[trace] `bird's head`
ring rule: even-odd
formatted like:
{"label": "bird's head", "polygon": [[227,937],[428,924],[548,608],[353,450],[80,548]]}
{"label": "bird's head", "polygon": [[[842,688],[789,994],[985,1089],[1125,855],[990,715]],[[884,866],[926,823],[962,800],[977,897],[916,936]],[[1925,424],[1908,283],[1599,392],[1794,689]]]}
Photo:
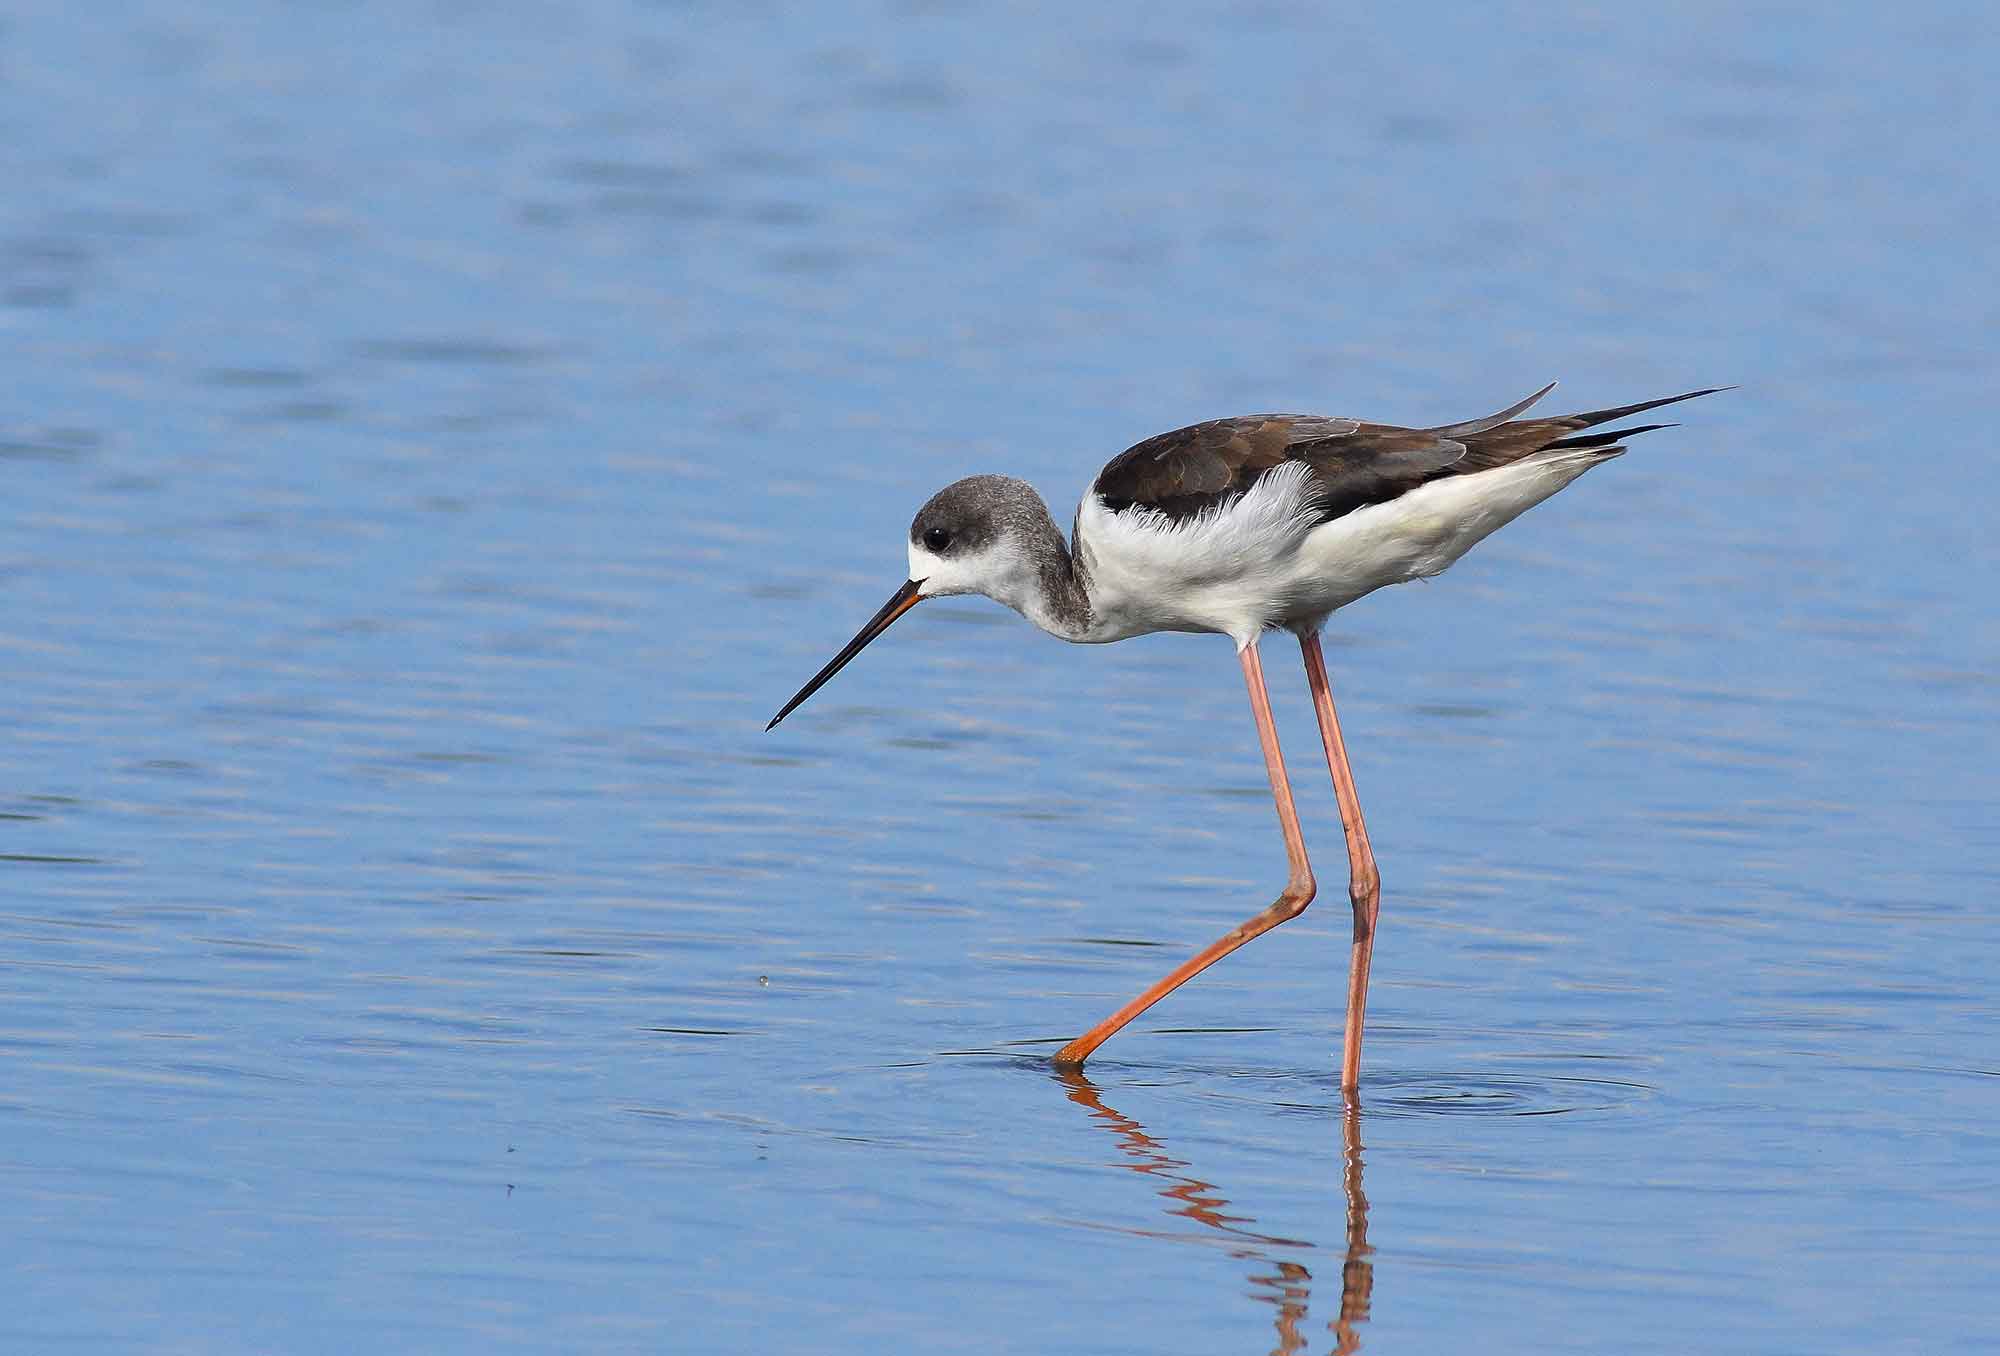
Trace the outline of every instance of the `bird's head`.
{"label": "bird's head", "polygon": [[935,494],[916,514],[909,532],[909,578],[917,583],[921,598],[979,593],[1017,609],[1025,590],[1032,588],[1036,564],[1029,548],[1036,525],[1048,517],[1043,501],[1027,483],[1003,475],[980,475],[957,481]]}
{"label": "bird's head", "polygon": [[913,519],[908,538],[909,578],[853,639],[780,710],[766,728],[772,728],[816,691],[893,622],[925,598],[980,593],[1019,611],[1035,589],[1037,565],[1031,550],[1037,524],[1048,522],[1047,508],[1039,496],[1027,483],[1006,476],[982,475],[959,480],[932,495]]}

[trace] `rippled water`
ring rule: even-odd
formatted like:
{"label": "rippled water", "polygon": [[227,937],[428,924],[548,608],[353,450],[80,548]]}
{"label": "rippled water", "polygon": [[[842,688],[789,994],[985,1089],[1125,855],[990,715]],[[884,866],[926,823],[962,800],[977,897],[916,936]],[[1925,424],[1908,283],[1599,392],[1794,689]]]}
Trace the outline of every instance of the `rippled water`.
{"label": "rippled water", "polygon": [[[1379,1351],[1947,1351],[1993,1346],[2000,1187],[1993,491],[1995,29],[1977,6],[1526,7],[1348,16],[1284,5],[984,11],[962,6],[267,5],[16,5],[0,26],[0,485],[0,1290],[0,1348],[155,1350]],[[1571,409],[1735,382],[1427,585],[1383,592],[1339,615],[1328,652],[1386,885],[1364,1086],[1352,1111],[1333,1085],[1347,932],[1340,892],[1162,1004],[1067,1081],[1046,1054],[1269,897],[1283,862],[1235,664],[1214,637],[1064,648],[978,601],[921,608],[774,734],[762,723],[901,579],[908,514],[956,475],[1007,469],[1067,509],[1100,462],[1133,440],[1198,418],[1276,408],[1436,423],[1497,407],[1556,376]],[[1266,661],[1323,882],[1339,872],[1340,838],[1295,657],[1274,640]]]}

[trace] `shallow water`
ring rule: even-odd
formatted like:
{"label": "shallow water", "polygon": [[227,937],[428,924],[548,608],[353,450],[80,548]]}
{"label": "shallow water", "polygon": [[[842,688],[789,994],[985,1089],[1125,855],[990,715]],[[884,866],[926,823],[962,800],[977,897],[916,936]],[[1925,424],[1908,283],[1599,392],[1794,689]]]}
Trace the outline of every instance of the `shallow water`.
{"label": "shallow water", "polygon": [[[1995,30],[1977,6],[1540,8],[1345,18],[1279,5],[986,13],[947,4],[779,9],[663,4],[74,7],[23,4],[0,34],[0,313],[12,379],[0,404],[0,730],[0,1348],[45,1349],[1063,1351],[1946,1351],[1999,1345],[2000,1043],[1992,734],[2000,707],[1992,480]],[[1059,507],[1127,442],[1197,418],[1275,408],[1435,423],[1498,407],[1556,375],[1575,409],[1734,381],[1429,584],[1379,593],[1338,616],[1328,652],[1386,885],[1363,1095],[1349,1116],[1333,1083],[1345,949],[1338,827],[1289,645],[1265,651],[1326,899],[1156,1008],[1069,1081],[1045,1055],[1268,897],[1283,862],[1235,664],[1214,637],[1064,648],[981,601],[926,604],[772,735],[768,715],[901,581],[908,514],[938,483],[982,469],[1026,475]]]}

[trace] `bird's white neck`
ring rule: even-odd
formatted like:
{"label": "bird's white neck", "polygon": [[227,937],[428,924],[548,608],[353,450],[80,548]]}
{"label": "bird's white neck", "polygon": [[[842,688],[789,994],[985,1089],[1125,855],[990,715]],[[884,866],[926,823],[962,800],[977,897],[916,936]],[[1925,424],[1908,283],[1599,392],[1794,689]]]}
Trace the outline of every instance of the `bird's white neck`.
{"label": "bird's white neck", "polygon": [[1086,576],[1044,504],[1038,500],[1026,522],[1017,522],[1011,568],[988,582],[987,595],[1015,610],[1039,629],[1072,642],[1087,640],[1092,630],[1092,609]]}

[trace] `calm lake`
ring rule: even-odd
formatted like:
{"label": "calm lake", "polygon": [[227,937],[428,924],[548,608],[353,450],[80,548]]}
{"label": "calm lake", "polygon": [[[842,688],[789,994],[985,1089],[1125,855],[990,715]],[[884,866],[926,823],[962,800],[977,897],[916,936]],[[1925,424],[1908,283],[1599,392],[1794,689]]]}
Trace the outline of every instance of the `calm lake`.
{"label": "calm lake", "polygon": [[[0,26],[0,1142],[0,1350],[161,1352],[1930,1353],[2000,1349],[2000,609],[1992,416],[2000,325],[2000,30],[1979,4],[1411,6],[563,3],[20,3]],[[1001,470],[1037,484],[1063,523],[1101,463],[1140,438],[1199,419],[1279,409],[1431,425],[1493,411],[1557,377],[1556,412],[1730,383],[1427,583],[1379,592],[1334,617],[1327,655],[1385,885],[1363,1086],[1350,1114],[1336,1086],[1348,927],[1340,830],[1294,645],[1263,648],[1322,900],[1156,1007],[1069,1079],[1047,1055],[1278,890],[1285,859],[1230,644],[1206,635],[1070,648],[978,598],[926,604],[769,735],[764,722],[903,580],[910,514],[946,481]]]}

